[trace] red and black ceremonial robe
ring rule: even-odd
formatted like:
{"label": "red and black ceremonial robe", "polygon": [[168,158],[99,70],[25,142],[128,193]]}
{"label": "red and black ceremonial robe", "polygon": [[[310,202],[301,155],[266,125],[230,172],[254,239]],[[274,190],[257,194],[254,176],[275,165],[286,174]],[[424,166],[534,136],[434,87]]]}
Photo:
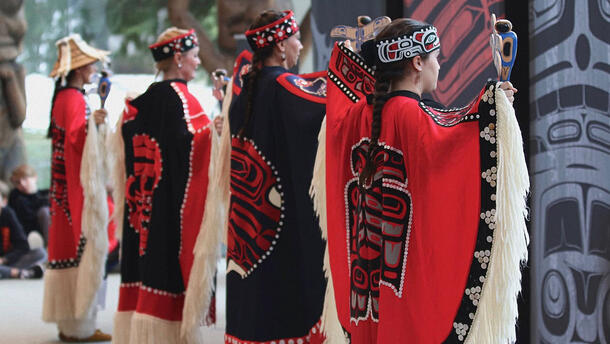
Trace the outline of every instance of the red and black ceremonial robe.
{"label": "red and black ceremonial robe", "polygon": [[[75,319],[77,292],[82,290],[83,286],[76,287],[79,271],[95,269],[91,266],[81,267],[81,260],[87,241],[83,233],[82,222],[84,207],[84,192],[81,183],[81,165],[87,133],[87,123],[90,112],[82,90],[70,87],[59,89],[54,99],[50,123],[52,151],[51,156],[51,173],[50,202],[51,224],[49,229],[48,262],[45,274],[45,293],[43,305],[43,320],[53,322],[69,319]],[[114,235],[115,224],[111,221],[108,226],[108,235],[110,250],[117,246],[117,241]],[[112,213],[113,203],[109,195],[107,201],[108,209]]]}
{"label": "red and black ceremonial robe", "polygon": [[374,73],[359,56],[339,44],[333,51],[329,68],[327,115],[320,143],[325,149],[320,149],[316,167],[323,167],[313,181],[318,209],[325,208],[323,231],[327,235],[330,265],[325,267],[332,273],[331,298],[326,304],[336,304],[337,328],[329,329],[333,319],[325,319],[327,334],[334,338],[343,337],[344,330],[354,344],[412,342],[417,343],[508,342],[513,338],[516,314],[516,296],[520,287],[520,260],[527,256],[527,235],[523,218],[525,209],[524,196],[528,185],[520,135],[510,104],[494,82],[488,83],[473,102],[461,109],[439,110],[425,105],[416,94],[406,91],[391,92],[382,112],[380,146],[373,158],[376,173],[368,185],[359,185],[359,176],[365,164],[371,133],[372,109],[365,96],[373,91]]}
{"label": "red and black ceremonial robe", "polygon": [[[87,122],[90,111],[81,89],[66,87],[58,92],[54,101],[50,125],[52,138],[51,139],[52,148],[50,197],[51,225],[49,232],[49,262],[48,266],[49,270],[77,267],[85,244],[85,239],[81,234],[81,221],[84,199],[83,189],[80,180],[80,171],[84,145],[87,134]],[[116,246],[116,239],[112,238],[111,245]],[[109,208],[112,208],[112,201],[108,199]]]}
{"label": "red and black ceremonial robe", "polygon": [[230,198],[227,243],[227,308],[226,343],[270,343],[274,342],[315,343],[322,341],[319,329],[325,286],[325,281],[322,269],[323,245],[312,203],[308,195],[317,144],[317,135],[325,112],[326,78],[325,72],[303,75],[290,74],[283,67],[263,67],[256,82],[252,115],[243,135],[238,135],[243,123],[248,95],[242,79],[248,69],[240,58],[236,64],[233,88],[235,94],[229,112],[231,140]]}
{"label": "red and black ceremonial robe", "polygon": [[[178,337],[183,311],[185,292],[193,262],[193,248],[201,226],[206,198],[212,133],[210,121],[196,98],[189,92],[185,80],[169,80],[152,84],[145,93],[127,103],[121,128],[125,155],[125,189],[120,296],[116,324],[120,336],[126,327],[132,331],[153,327],[157,336]],[[117,320],[122,316],[128,316],[124,321]]]}

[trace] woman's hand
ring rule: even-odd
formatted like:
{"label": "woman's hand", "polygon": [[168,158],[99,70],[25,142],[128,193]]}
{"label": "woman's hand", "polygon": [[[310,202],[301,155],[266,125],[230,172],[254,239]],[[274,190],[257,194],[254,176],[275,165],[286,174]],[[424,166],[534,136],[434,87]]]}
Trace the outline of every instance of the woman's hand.
{"label": "woman's hand", "polygon": [[223,121],[224,121],[222,116],[217,116],[215,117],[214,117],[213,121],[215,129],[216,130],[218,135],[221,135],[223,126]]}
{"label": "woman's hand", "polygon": [[106,109],[98,109],[93,113],[94,121],[96,125],[100,125],[100,124],[104,123],[108,113]]}
{"label": "woman's hand", "polygon": [[518,91],[517,89],[513,87],[512,83],[508,82],[510,81],[504,81],[500,86],[500,87],[505,93],[505,94],[512,105],[514,101],[514,96]]}
{"label": "woman's hand", "polygon": [[350,40],[345,40],[344,42],[344,46],[351,51],[354,51],[354,49]]}
{"label": "woman's hand", "polygon": [[228,84],[227,71],[223,69],[217,69],[211,73],[211,77],[213,82],[213,95],[218,101],[222,101],[224,98],[224,87]]}

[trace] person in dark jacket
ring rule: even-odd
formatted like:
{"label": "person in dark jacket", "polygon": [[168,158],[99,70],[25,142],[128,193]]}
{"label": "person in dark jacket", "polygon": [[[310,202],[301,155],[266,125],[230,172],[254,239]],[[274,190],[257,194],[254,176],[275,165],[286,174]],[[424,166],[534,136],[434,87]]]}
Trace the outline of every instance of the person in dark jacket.
{"label": "person in dark jacket", "polygon": [[25,233],[14,212],[7,204],[7,198],[9,193],[9,189],[7,185],[0,181],[0,279],[11,278],[41,278],[44,273],[40,264],[45,261],[47,256],[45,251],[41,248],[31,250],[27,241]]}
{"label": "person in dark jacket", "polygon": [[15,212],[17,218],[23,227],[26,236],[34,231],[40,233],[46,245],[48,237],[48,229],[50,225],[49,198],[49,190],[39,190],[37,184],[37,173],[31,166],[24,164],[19,166],[12,171],[11,181],[15,188],[10,193],[8,199],[8,204]]}

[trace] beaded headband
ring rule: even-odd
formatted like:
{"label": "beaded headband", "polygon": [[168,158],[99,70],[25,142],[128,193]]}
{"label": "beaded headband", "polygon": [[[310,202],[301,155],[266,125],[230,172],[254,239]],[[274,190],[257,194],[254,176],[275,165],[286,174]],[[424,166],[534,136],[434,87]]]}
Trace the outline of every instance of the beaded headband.
{"label": "beaded headband", "polygon": [[391,38],[380,41],[376,43],[378,59],[381,63],[390,63],[404,59],[412,58],[418,55],[429,53],[440,48],[440,42],[436,28],[432,26],[429,26],[423,29],[418,30],[410,34]]}
{"label": "beaded headband", "polygon": [[274,45],[288,38],[298,32],[299,28],[295,19],[293,11],[283,11],[285,15],[281,18],[271,23],[261,27],[249,30],[245,33],[248,43],[253,50],[257,50],[265,47]]}
{"label": "beaded headband", "polygon": [[165,59],[172,56],[177,52],[185,52],[198,45],[197,38],[193,29],[186,33],[161,42],[150,45],[149,48],[153,55],[154,60],[157,62]]}

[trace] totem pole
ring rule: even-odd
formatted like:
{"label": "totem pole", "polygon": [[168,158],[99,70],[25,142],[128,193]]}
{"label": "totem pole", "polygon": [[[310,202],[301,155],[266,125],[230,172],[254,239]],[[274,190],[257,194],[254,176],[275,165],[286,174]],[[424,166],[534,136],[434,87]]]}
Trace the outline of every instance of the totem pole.
{"label": "totem pole", "polygon": [[532,10],[529,14],[530,28],[530,170],[533,186],[531,205],[532,213],[532,332],[531,343],[610,343],[610,86],[610,9],[607,2],[534,0],[530,2]]}
{"label": "totem pole", "polygon": [[14,168],[25,162],[25,149],[21,130],[21,126],[25,118],[26,112],[25,86],[24,82],[25,76],[25,69],[15,61],[22,50],[22,41],[27,28],[24,11],[23,0],[1,0],[0,5],[0,180],[6,181]]}

